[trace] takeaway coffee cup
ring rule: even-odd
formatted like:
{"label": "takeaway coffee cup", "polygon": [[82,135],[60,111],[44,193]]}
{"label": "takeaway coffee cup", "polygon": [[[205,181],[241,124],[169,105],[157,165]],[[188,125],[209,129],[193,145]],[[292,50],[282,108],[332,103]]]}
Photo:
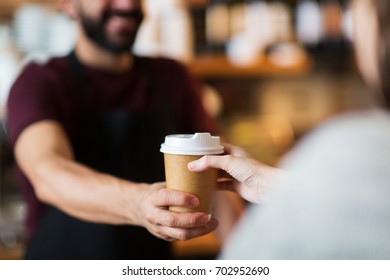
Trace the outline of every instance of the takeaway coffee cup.
{"label": "takeaway coffee cup", "polygon": [[161,146],[160,152],[164,153],[165,171],[167,188],[189,193],[196,195],[200,201],[200,205],[196,208],[187,208],[174,206],[170,206],[169,210],[177,212],[203,212],[211,215],[214,203],[214,194],[218,173],[218,169],[212,169],[201,172],[192,172],[187,169],[187,164],[192,161],[200,158],[205,155],[211,155],[222,154],[224,150],[220,142],[220,137],[216,136],[211,136],[210,133],[197,133],[193,134],[185,134],[169,135],[165,137],[165,141]]}

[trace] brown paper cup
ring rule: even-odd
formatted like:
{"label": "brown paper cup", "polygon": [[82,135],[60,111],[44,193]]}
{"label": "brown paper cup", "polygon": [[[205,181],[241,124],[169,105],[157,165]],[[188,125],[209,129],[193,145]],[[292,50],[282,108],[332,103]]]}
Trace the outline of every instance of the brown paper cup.
{"label": "brown paper cup", "polygon": [[169,210],[177,212],[203,212],[209,214],[213,213],[214,201],[214,195],[218,174],[218,170],[212,169],[202,172],[192,172],[188,170],[187,165],[190,162],[201,158],[201,156],[170,154],[165,153],[164,155],[166,182],[167,188],[189,193],[190,193],[198,197],[200,201],[200,205],[196,208],[187,208],[174,206],[170,206]]}
{"label": "brown paper cup", "polygon": [[220,136],[213,136],[207,132],[200,132],[193,134],[186,134],[166,135],[164,143],[162,143],[160,151],[164,154],[166,180],[167,188],[189,193],[198,197],[200,201],[200,205],[196,208],[187,208],[174,206],[170,206],[170,211],[183,212],[203,212],[212,215],[214,204],[214,194],[217,180],[218,170],[212,169],[202,172],[192,172],[188,170],[187,166],[189,162],[196,160],[205,155],[212,155],[222,154],[224,150],[220,142]]}

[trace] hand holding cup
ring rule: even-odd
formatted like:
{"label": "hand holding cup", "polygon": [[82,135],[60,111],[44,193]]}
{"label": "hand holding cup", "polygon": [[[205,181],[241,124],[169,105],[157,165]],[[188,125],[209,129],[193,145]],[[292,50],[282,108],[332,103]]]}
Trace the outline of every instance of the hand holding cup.
{"label": "hand holding cup", "polygon": [[215,155],[222,154],[224,150],[220,142],[220,137],[211,135],[210,133],[196,133],[194,134],[187,134],[169,135],[165,137],[165,141],[161,146],[161,150],[164,154],[166,181],[167,188],[189,193],[194,195],[199,198],[200,202],[199,206],[195,208],[189,208],[173,206],[168,207],[171,211],[180,212],[202,212],[211,215],[214,207],[214,194],[216,187],[218,174],[218,170],[213,168],[200,172],[193,172],[189,171],[187,166],[189,162],[196,160],[205,155]]}

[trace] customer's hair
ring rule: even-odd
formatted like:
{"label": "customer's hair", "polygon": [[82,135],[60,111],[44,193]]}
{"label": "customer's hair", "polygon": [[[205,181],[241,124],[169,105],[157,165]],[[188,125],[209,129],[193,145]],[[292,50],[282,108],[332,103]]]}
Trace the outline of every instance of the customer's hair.
{"label": "customer's hair", "polygon": [[385,99],[387,107],[390,108],[390,76],[389,78],[390,70],[390,0],[373,0],[378,17],[379,29],[378,43],[379,51],[379,57],[378,55],[379,63],[379,71],[381,82],[380,87]]}

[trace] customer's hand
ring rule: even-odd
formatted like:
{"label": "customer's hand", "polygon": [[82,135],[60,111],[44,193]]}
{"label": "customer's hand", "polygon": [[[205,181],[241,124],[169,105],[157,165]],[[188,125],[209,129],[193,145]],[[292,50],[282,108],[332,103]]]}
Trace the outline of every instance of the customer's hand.
{"label": "customer's hand", "polygon": [[199,204],[199,199],[195,196],[191,194],[168,189],[166,189],[164,183],[157,183],[150,185],[144,185],[148,190],[146,191],[140,204],[140,212],[143,217],[139,218],[143,221],[143,226],[154,235],[167,241],[182,240],[187,240],[207,234],[213,231],[217,228],[218,224],[217,220],[213,219],[209,220],[209,216],[204,213],[179,213],[168,210],[168,206],[178,206],[190,208],[196,208]]}
{"label": "customer's hand", "polygon": [[234,180],[220,179],[218,184],[220,189],[225,190],[229,190],[237,192],[241,197],[248,201],[255,203],[259,203],[262,198],[262,190],[273,185],[275,181],[275,176],[279,176],[281,171],[261,163],[252,158],[241,148],[228,144],[224,144],[226,155],[207,155],[198,160],[189,163],[188,168],[194,172],[200,172],[212,168],[217,168],[226,172],[231,179],[232,176]]}

